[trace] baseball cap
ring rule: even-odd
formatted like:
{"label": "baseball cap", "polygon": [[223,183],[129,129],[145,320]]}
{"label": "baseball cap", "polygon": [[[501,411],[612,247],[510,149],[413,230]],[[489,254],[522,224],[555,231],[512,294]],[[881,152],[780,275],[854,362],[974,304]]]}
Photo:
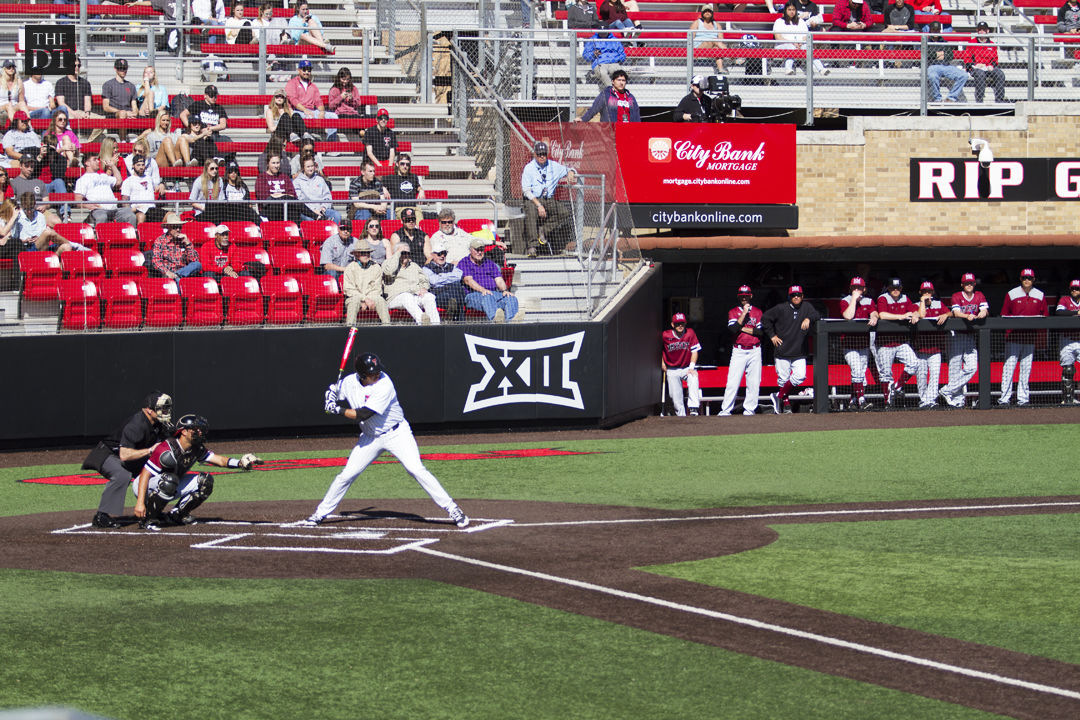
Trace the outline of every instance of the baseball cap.
{"label": "baseball cap", "polygon": [[691,85],[701,87],[703,87],[705,82],[704,77],[700,75],[696,75],[692,77]]}
{"label": "baseball cap", "polygon": [[788,296],[799,295],[803,295],[804,293],[802,286],[797,284],[789,286],[788,292]]}
{"label": "baseball cap", "polygon": [[37,152],[28,148],[21,153],[20,162],[23,166],[30,163],[36,162],[37,158]]}
{"label": "baseball cap", "polygon": [[411,208],[405,208],[402,213],[402,222],[415,221],[417,218],[415,209]]}
{"label": "baseball cap", "polygon": [[925,290],[932,292],[935,290],[933,283],[930,281],[923,281],[920,286],[920,291]]}
{"label": "baseball cap", "polygon": [[114,63],[114,69],[120,69],[124,70],[128,69],[128,64],[127,60],[123,58],[118,58]]}
{"label": "baseball cap", "polygon": [[751,295],[752,293],[750,286],[746,285],[741,285],[737,291],[737,296]]}
{"label": "baseball cap", "polygon": [[13,68],[16,67],[15,61],[9,58],[3,61],[2,65],[4,68],[11,67]]}
{"label": "baseball cap", "polygon": [[886,285],[887,288],[902,288],[903,286],[902,279],[894,277],[890,279]]}
{"label": "baseball cap", "polygon": [[679,312],[672,315],[671,322],[673,325],[680,324],[686,324],[687,321],[684,313]]}
{"label": "baseball cap", "polygon": [[441,240],[432,242],[432,252],[436,254],[448,252],[447,244]]}
{"label": "baseball cap", "polygon": [[338,230],[343,229],[351,231],[352,227],[352,221],[347,218],[342,218],[337,224]]}
{"label": "baseball cap", "polygon": [[980,30],[984,29],[989,31],[990,27],[988,23],[984,21],[982,21],[977,24],[976,29]]}
{"label": "baseball cap", "polygon": [[480,238],[474,238],[470,243],[470,249],[478,249],[482,250],[486,248],[486,242]]}
{"label": "baseball cap", "polygon": [[1035,274],[1033,270],[1029,268],[1026,268],[1021,271],[1020,276],[1022,278],[1026,277],[1035,278]]}
{"label": "baseball cap", "polygon": [[385,108],[381,108],[376,112],[376,117],[389,117],[390,115],[389,111]]}
{"label": "baseball cap", "polygon": [[547,143],[542,141],[537,141],[533,147],[533,153],[536,155],[545,155],[549,153],[549,148]]}
{"label": "baseball cap", "polygon": [[216,97],[218,94],[218,90],[215,85],[210,85],[206,86],[204,90],[204,94],[211,97]]}
{"label": "baseball cap", "polygon": [[866,286],[865,282],[863,278],[859,276],[854,276],[851,280],[848,287],[861,287],[865,288]]}
{"label": "baseball cap", "polygon": [[29,116],[26,112],[22,110],[18,110],[12,115],[12,120],[22,120],[29,121]]}
{"label": "baseball cap", "polygon": [[973,284],[977,282],[974,273],[964,273],[961,279],[961,284],[971,283]]}
{"label": "baseball cap", "polygon": [[227,226],[223,225],[219,225],[215,227],[214,232],[216,234],[229,234],[230,230]]}
{"label": "baseball cap", "polygon": [[1080,289],[1080,279],[1073,279],[1070,284],[1070,288],[1073,289]]}
{"label": "baseball cap", "polygon": [[312,65],[311,61],[307,59],[302,59],[298,64],[298,68],[303,69],[311,69]]}

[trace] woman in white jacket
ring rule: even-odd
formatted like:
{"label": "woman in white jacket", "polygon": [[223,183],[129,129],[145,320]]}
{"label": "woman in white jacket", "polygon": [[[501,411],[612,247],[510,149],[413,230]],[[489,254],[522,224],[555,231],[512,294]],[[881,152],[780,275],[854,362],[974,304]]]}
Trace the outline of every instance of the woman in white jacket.
{"label": "woman in white jacket", "polygon": [[[799,17],[799,10],[794,2],[789,2],[784,6],[781,16],[774,21],[773,31],[774,37],[777,42],[776,49],[787,50],[804,50],[809,30],[805,21]],[[783,61],[786,74],[791,75],[795,74],[795,61],[792,57]],[[829,72],[820,60],[814,59],[813,64],[815,73],[825,75]]]}

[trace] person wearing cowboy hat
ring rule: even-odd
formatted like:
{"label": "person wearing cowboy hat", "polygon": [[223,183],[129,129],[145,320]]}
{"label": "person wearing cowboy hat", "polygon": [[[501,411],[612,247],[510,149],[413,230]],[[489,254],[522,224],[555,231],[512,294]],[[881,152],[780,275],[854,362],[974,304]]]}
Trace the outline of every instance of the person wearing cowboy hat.
{"label": "person wearing cowboy hat", "polygon": [[175,212],[168,212],[162,222],[163,234],[156,239],[152,245],[151,262],[152,270],[167,278],[172,279],[199,275],[202,267],[198,254],[191,242],[181,230],[183,222]]}
{"label": "person wearing cowboy hat", "polygon": [[387,302],[383,296],[383,272],[381,266],[371,258],[373,248],[364,237],[352,242],[348,250],[355,261],[348,263],[342,275],[342,286],[345,297],[346,313],[346,325],[356,326],[360,310],[367,312],[374,311],[382,324],[390,324]]}

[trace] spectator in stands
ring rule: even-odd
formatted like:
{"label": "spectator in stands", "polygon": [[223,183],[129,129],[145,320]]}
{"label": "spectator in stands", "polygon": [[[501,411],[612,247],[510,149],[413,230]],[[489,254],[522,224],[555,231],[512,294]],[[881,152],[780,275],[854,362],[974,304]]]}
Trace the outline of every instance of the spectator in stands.
{"label": "spectator in stands", "polygon": [[[964,386],[974,377],[978,367],[978,355],[974,332],[953,332],[948,345],[949,359],[948,383],[939,393],[949,406],[955,408],[964,408],[966,401],[963,392]],[[970,322],[988,317],[989,307],[985,297],[981,292],[975,290],[976,278],[973,273],[965,273],[961,280],[961,291],[953,294],[950,303],[953,316]]]}
{"label": "spectator in stands", "polygon": [[7,172],[0,172],[0,201],[13,199],[15,197],[13,188],[10,183],[10,177]]}
{"label": "spectator in stands", "polygon": [[[59,144],[55,132],[48,130],[44,133],[42,149],[41,147],[38,174],[42,174],[42,168],[48,168],[51,180],[46,187],[55,189],[48,192],[68,193],[69,189],[74,187],[74,179],[69,180],[66,176],[69,167],[78,167],[78,160],[74,165],[70,165],[67,157],[58,150]],[[67,202],[58,208],[59,216],[67,218],[70,214],[70,206]]]}
{"label": "spectator in stands", "polygon": [[576,182],[576,171],[553,160],[548,160],[548,144],[539,140],[533,147],[534,158],[524,166],[521,178],[525,218],[524,239],[529,257],[535,257],[542,248],[551,254],[560,254],[569,242],[569,230],[566,226],[570,219],[569,203],[555,198],[555,189],[564,177],[570,185]]}
{"label": "spectator in stands", "polygon": [[[793,0],[789,0],[783,9],[781,16],[774,21],[773,30],[774,37],[777,42],[776,49],[785,50],[804,50],[809,31],[805,21],[800,18],[798,7]],[[796,62],[792,57],[784,60],[784,67],[786,75],[794,75]],[[825,75],[829,72],[820,60],[814,59],[813,66],[815,73]],[[799,61],[800,65],[804,65],[803,61]]]}
{"label": "spectator in stands", "polygon": [[342,219],[337,225],[337,231],[329,236],[320,247],[319,262],[325,274],[338,277],[344,272],[346,267],[352,259],[350,249],[355,239],[352,235],[352,223],[347,219]]}
{"label": "spectator in stands", "polygon": [[[288,171],[291,166],[291,162],[293,155],[286,150],[286,141],[281,132],[275,131],[268,140],[265,150],[259,157],[257,162],[257,166],[260,173],[266,171],[268,159],[273,155],[280,155],[282,162],[282,168]],[[293,175],[290,171],[290,177]]]}
{"label": "spectator in stands", "polygon": [[41,139],[30,127],[29,117],[25,111],[20,110],[15,112],[8,130],[0,141],[3,147],[5,156],[0,161],[0,167],[14,167],[11,162],[20,160],[25,150],[37,151],[41,144]]}
{"label": "spectator in stands", "polygon": [[885,7],[884,16],[885,27],[883,31],[889,33],[915,31],[915,12],[911,5],[907,5],[906,0],[893,0]]}
{"label": "spectator in stands", "polygon": [[693,76],[690,88],[690,92],[681,100],[672,113],[672,120],[676,122],[711,122],[714,116],[712,105],[708,97],[703,94],[702,89],[706,81],[703,76]]}
{"label": "spectator in stands", "polygon": [[185,164],[176,144],[181,134],[179,129],[172,131],[172,118],[168,109],[163,107],[158,109],[156,113],[154,126],[143,132],[136,141],[142,140],[146,142],[149,150],[148,157],[153,158],[158,167],[171,167],[176,165]]}
{"label": "spectator in stands", "polygon": [[803,286],[795,284],[789,287],[787,301],[774,306],[762,315],[762,326],[765,334],[770,340],[774,349],[775,366],[779,391],[771,395],[774,414],[787,414],[793,412],[789,399],[790,394],[806,380],[806,361],[805,342],[812,324],[822,317],[810,303],[804,301]]}
{"label": "spectator in stands", "polygon": [[[945,333],[920,331],[916,336],[915,342],[919,361],[916,377],[917,387],[920,399],[919,410],[936,409],[939,390],[940,371],[942,360],[942,349],[945,342]],[[948,305],[936,297],[933,282],[925,281],[920,285],[918,307],[918,312],[921,318],[934,321],[940,327],[953,315]]]}
{"label": "spectator in stands", "polygon": [[10,118],[18,111],[26,112],[26,107],[23,98],[23,83],[17,72],[15,61],[9,58],[4,60],[0,74],[0,111]]}
{"label": "spectator in stands", "polygon": [[330,179],[326,177],[322,170],[324,163],[323,153],[315,153],[316,140],[309,136],[302,139],[299,143],[299,152],[290,159],[288,171],[295,181],[302,173],[302,163],[306,156],[310,156],[315,159],[316,167],[316,173],[330,184]]}
{"label": "spectator in stands", "polygon": [[230,229],[224,225],[218,225],[214,230],[214,241],[203,243],[199,252],[200,262],[203,276],[211,277],[220,282],[225,276],[236,278],[241,275],[233,266],[230,250],[231,246],[230,239]]}
{"label": "spectator in stands", "polygon": [[[877,352],[876,358],[880,383],[883,389],[886,407],[894,405],[902,398],[907,381],[916,374],[920,362],[908,341],[909,335],[898,333],[883,334],[879,331],[876,338]],[[879,319],[895,321],[915,325],[921,320],[916,304],[910,301],[903,289],[901,278],[892,278],[887,282],[884,292],[877,298],[877,308]],[[897,361],[903,364],[903,369],[900,377],[893,381],[893,364]]]}
{"label": "spectator in stands", "polygon": [[392,167],[395,163],[397,152],[397,141],[395,131],[389,127],[390,115],[386,108],[380,108],[376,114],[376,126],[365,130],[363,136],[366,154],[369,159],[378,166],[385,164]]}
{"label": "spectator in stands", "polygon": [[257,18],[252,22],[253,32],[253,42],[259,42],[259,33],[266,32],[266,44],[294,44],[287,29],[287,23],[280,18],[275,18],[273,14],[274,4],[270,2],[263,2],[259,5]]}
{"label": "spectator in stands", "polygon": [[333,46],[324,39],[322,32],[322,24],[318,17],[311,13],[306,0],[301,0],[296,4],[295,14],[288,22],[288,31],[294,44],[309,44],[321,48],[329,54],[334,54],[335,50]]}
{"label": "spectator in stands", "polygon": [[234,159],[226,162],[226,172],[224,190],[228,216],[234,220],[245,220],[257,223],[261,223],[261,218],[250,202],[252,195],[241,175],[240,167]]}
{"label": "spectator in stands", "polygon": [[[225,7],[224,0],[192,0],[191,9],[194,23],[212,27],[223,27],[225,23]],[[217,44],[221,42],[218,36],[206,33],[205,27],[202,32],[208,35],[207,41],[212,44]]]}
{"label": "spectator in stands", "polygon": [[[330,110],[337,114],[340,119],[359,119],[363,117],[365,112],[365,107],[358,89],[353,82],[351,72],[348,67],[341,67],[336,74],[334,82],[328,93],[328,105]],[[358,138],[363,139],[364,133],[359,129],[353,132]]]}
{"label": "spectator in stands", "polygon": [[375,164],[369,159],[365,159],[361,166],[361,174],[352,180],[349,187],[349,195],[352,202],[353,220],[364,221],[373,217],[380,220],[386,218],[388,202],[391,198],[389,192],[375,174]]}
{"label": "spectator in stands", "polygon": [[[302,59],[298,64],[297,75],[288,81],[285,88],[287,100],[295,111],[301,114],[305,121],[316,119],[337,119],[337,113],[326,111],[318,87],[312,80],[312,64],[310,60]],[[337,130],[333,127],[326,127],[325,132],[327,140],[332,141],[337,140]]]}
{"label": "spectator in stands", "polygon": [[602,31],[593,34],[584,44],[583,59],[590,64],[595,81],[603,89],[611,84],[611,73],[618,69],[621,64],[625,62],[626,56],[621,42],[613,37],[611,33]]}
{"label": "spectator in stands", "polygon": [[428,237],[418,226],[417,211],[413,208],[407,208],[401,213],[402,226],[390,236],[390,247],[395,250],[400,243],[406,243],[412,248],[422,249],[427,245]]}
{"label": "spectator in stands", "polygon": [[[912,0],[911,5],[916,15],[939,15],[943,11],[940,0]],[[939,23],[942,27],[936,33],[947,32],[945,33],[954,32],[951,25]],[[934,32],[930,24],[924,24],[920,27],[921,32]]]}
{"label": "spectator in stands", "polygon": [[253,35],[251,28],[252,23],[244,17],[245,4],[240,0],[234,0],[229,16],[224,23],[226,44],[249,44],[257,40]]}
{"label": "spectator in stands", "polygon": [[424,200],[424,191],[419,176],[411,171],[412,159],[409,153],[402,153],[397,158],[395,174],[388,177],[384,183],[393,201],[394,213],[400,218],[404,210],[409,207],[415,208],[418,200]]}
{"label": "spectator in stands", "polygon": [[448,248],[442,240],[430,244],[431,259],[423,268],[424,274],[428,281],[430,289],[435,298],[437,306],[444,308],[451,320],[456,321],[461,319],[464,311],[466,291],[462,281],[462,270],[448,261]]}
{"label": "spectator in stands", "polygon": [[346,324],[355,327],[360,310],[376,312],[382,324],[390,324],[390,319],[386,301],[383,295],[383,273],[381,265],[372,259],[373,248],[364,237],[353,242],[349,249],[349,255],[356,261],[347,263],[342,276],[342,290],[345,296],[346,314]]}
{"label": "spectator in stands", "polygon": [[150,117],[155,115],[158,109],[169,108],[169,95],[167,89],[159,83],[155,66],[148,66],[143,69],[142,80],[137,92],[136,100],[139,117]]}
{"label": "spectator in stands", "polygon": [[462,272],[463,282],[467,289],[465,300],[466,307],[483,312],[490,321],[498,322],[509,321],[518,315],[519,308],[518,299],[510,292],[502,275],[501,268],[493,261],[485,257],[485,242],[479,238],[475,238],[470,245],[470,254],[456,265]]}
{"label": "spectator in stands", "polygon": [[628,14],[629,8],[620,0],[604,0],[600,5],[598,12],[598,18],[603,22],[606,27],[615,30],[639,30],[642,28],[630,19]]}
{"label": "spectator in stands", "polygon": [[[708,50],[713,49],[725,49],[726,45],[721,40],[721,27],[713,21],[714,15],[712,4],[705,4],[699,8],[699,17],[689,26],[689,30],[693,33],[694,49]],[[717,73],[724,74],[725,70],[723,57],[716,57],[715,64]]]}
{"label": "spectator in stands", "polygon": [[81,119],[101,116],[92,112],[93,102],[91,84],[81,75],[82,63],[81,58],[75,57],[73,67],[73,72],[57,80],[55,84],[55,98],[59,109],[65,109],[69,117]]}
{"label": "spectator in stands", "polygon": [[83,158],[84,171],[76,183],[74,191],[76,202],[81,203],[81,207],[89,211],[88,222],[93,225],[111,221],[135,224],[135,215],[128,207],[118,207],[115,201],[114,190],[122,184],[121,176],[114,159],[102,160],[98,155],[86,154]]}
{"label": "spectator in stands", "polygon": [[200,221],[218,223],[230,218],[225,202],[224,180],[222,176],[222,161],[216,158],[211,158],[205,161],[202,174],[193,182],[189,197],[192,209],[196,211],[195,219]]}
{"label": "spectator in stands", "polygon": [[124,168],[129,176],[133,171],[133,165],[136,158],[143,158],[146,163],[146,174],[152,181],[152,188],[155,193],[164,195],[165,187],[162,181],[159,167],[151,154],[149,142],[141,137],[133,143],[132,152],[123,160]]}
{"label": "spectator in stands", "polygon": [[440,324],[440,318],[434,295],[429,292],[429,283],[420,265],[412,263],[410,245],[404,241],[396,246],[395,251],[382,266],[383,276],[383,287],[387,300],[388,309],[404,308],[417,324],[422,324],[425,314],[431,325]]}
{"label": "spectator in stands", "polygon": [[579,118],[574,120],[586,122],[598,115],[601,122],[640,122],[640,109],[636,98],[626,88],[628,75],[625,70],[620,68],[611,73],[611,86],[603,88],[594,100],[590,108]]}
{"label": "spectator in stands", "polygon": [[161,208],[155,206],[156,190],[165,191],[159,180],[156,184],[154,178],[148,170],[148,158],[141,154],[132,154],[131,159],[131,172],[121,185],[120,192],[123,199],[131,202],[130,208],[134,211],[136,224],[140,224],[145,221],[158,222],[164,217],[165,211]]}
{"label": "spectator in stands", "polygon": [[214,142],[231,142],[230,138],[221,132],[227,127],[227,111],[217,102],[218,90],[214,84],[206,86],[204,90],[204,99],[196,101],[180,113],[181,122],[185,125],[189,125],[192,117],[197,116],[201,118],[204,128],[208,129]]}
{"label": "spectator in stands", "polygon": [[372,246],[372,259],[380,263],[385,262],[386,258],[392,255],[389,238],[383,236],[381,224],[377,219],[371,218],[366,221],[362,235],[362,239],[367,241]]}
{"label": "spectator in stands", "polygon": [[940,86],[942,80],[947,80],[950,84],[950,89],[947,102],[959,102],[962,96],[964,87],[968,79],[968,74],[962,69],[952,64],[954,54],[952,45],[944,42],[940,34],[942,25],[936,21],[930,24],[930,32],[928,52],[929,64],[927,68],[928,95],[931,102],[942,102]]}
{"label": "spectator in stands", "polygon": [[102,88],[102,106],[106,117],[120,119],[134,118],[138,116],[137,95],[137,88],[126,77],[129,68],[127,60],[120,58],[114,62],[115,77],[105,82]]}
{"label": "spectator in stands", "polygon": [[[37,203],[44,203],[50,193],[57,192],[61,193],[66,192],[66,186],[62,176],[54,179],[47,184],[40,178],[40,171],[44,164],[45,156],[45,148],[28,148],[20,158],[19,176],[9,179],[16,197],[20,197],[27,192],[32,193]],[[49,206],[43,205],[41,209],[46,210]]]}
{"label": "spectator in stands", "polygon": [[79,163],[79,158],[81,151],[81,143],[77,135],[71,128],[67,111],[63,108],[58,108],[53,115],[46,133],[51,133],[57,138],[57,143],[53,147],[65,158],[68,167],[77,167]]}
{"label": "spectator in stands", "polygon": [[212,131],[203,125],[203,120],[199,116],[195,115],[190,117],[188,127],[182,131],[177,142],[180,158],[185,166],[204,166],[208,160],[212,159],[218,155],[217,147],[212,137]]}
{"label": "spectator in stands", "polygon": [[168,212],[162,221],[163,233],[152,243],[151,260],[151,270],[169,279],[174,279],[199,275],[202,267],[196,250],[186,235],[181,232],[183,222],[176,213]]}
{"label": "spectator in stands", "polygon": [[285,89],[278,89],[273,93],[270,103],[264,108],[264,117],[268,131],[274,133],[280,132],[284,137],[288,137],[290,142],[298,143],[302,137],[313,137],[307,132],[301,112],[294,112],[286,97]]}
{"label": "spectator in stands", "polygon": [[31,75],[29,80],[24,82],[22,88],[22,101],[31,119],[39,119],[50,118],[57,106],[53,83],[44,79],[43,74],[37,73]]}
{"label": "spectator in stands", "polygon": [[869,30],[873,24],[872,14],[868,3],[858,0],[836,0],[833,9],[833,24],[830,31],[837,32],[863,32]]}
{"label": "spectator in stands", "polygon": [[[1013,387],[1013,376],[1019,362],[1019,369],[1017,385],[1017,406],[1028,406],[1030,400],[1029,383],[1038,331],[1009,329],[1005,331],[1005,358],[1002,368],[1000,395],[997,403],[1001,406],[1008,406],[1011,400]],[[1047,317],[1049,309],[1044,292],[1034,286],[1035,275],[1032,269],[1023,269],[1020,278],[1020,285],[1009,291],[1003,303],[1001,317]]]}
{"label": "spectator in stands", "polygon": [[26,192],[19,196],[19,211],[8,221],[0,232],[0,238],[4,243],[17,238],[21,243],[23,251],[47,250],[59,253],[74,249],[72,245],[48,225],[45,213],[39,211],[35,197],[32,192]]}
{"label": "spectator in stands", "polygon": [[256,200],[261,202],[260,209],[260,214],[268,219],[280,221],[288,217],[295,221],[300,219],[301,213],[294,203],[264,202],[268,200],[296,200],[297,198],[292,179],[287,173],[283,172],[280,155],[274,154],[268,158],[266,171],[260,173],[256,181],[255,194]]}
{"label": "spectator in stands", "polygon": [[798,10],[798,15],[800,19],[804,20],[811,31],[818,31],[824,26],[824,17],[818,5],[812,0],[793,0]]}
{"label": "spectator in stands", "polygon": [[996,46],[989,37],[990,27],[985,21],[977,24],[976,42],[966,46],[961,57],[973,79],[975,91],[976,102],[983,103],[987,81],[992,85],[996,103],[1005,103],[1005,76],[999,65],[998,54]]}
{"label": "spectator in stands", "polygon": [[[844,359],[850,370],[852,390],[851,409],[858,410],[867,410],[871,408],[871,403],[865,396],[866,374],[869,366],[870,338],[869,333],[852,333],[841,335],[840,341]],[[851,279],[849,286],[849,294],[842,299],[840,304],[841,316],[846,320],[866,321],[870,328],[876,327],[879,318],[875,301],[866,296],[866,283],[860,275]]]}
{"label": "spectator in stands", "polygon": [[1057,22],[1056,29],[1057,33],[1066,34],[1075,34],[1080,33],[1080,0],[1067,0],[1057,13]]}
{"label": "spectator in stands", "polygon": [[[435,246],[442,246],[446,251],[445,262],[455,265],[463,259],[468,256],[470,244],[475,237],[456,226],[456,214],[451,208],[444,208],[438,213],[439,229],[426,240],[423,247],[425,258],[430,262],[435,260]],[[500,241],[501,249],[505,252],[506,248],[505,244]]]}
{"label": "spectator in stands", "polygon": [[307,154],[302,163],[302,172],[293,182],[294,187],[297,198],[304,203],[300,208],[301,215],[303,219],[326,220],[336,223],[341,223],[341,215],[332,205],[332,196],[331,191],[324,178],[316,173],[316,162],[313,156]]}

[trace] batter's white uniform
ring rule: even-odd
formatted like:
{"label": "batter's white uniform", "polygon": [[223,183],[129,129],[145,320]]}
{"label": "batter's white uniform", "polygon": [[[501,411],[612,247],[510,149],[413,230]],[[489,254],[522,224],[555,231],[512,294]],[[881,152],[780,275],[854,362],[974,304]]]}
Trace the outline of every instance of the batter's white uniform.
{"label": "batter's white uniform", "polygon": [[455,504],[436,478],[422,463],[418,447],[398,400],[395,387],[387,373],[383,372],[378,380],[370,386],[363,386],[358,375],[354,373],[345,377],[340,384],[338,398],[346,401],[352,409],[368,408],[376,413],[361,423],[361,432],[357,443],[351,452],[344,468],[334,479],[324,498],[312,517],[322,520],[336,509],[353,482],[383,451],[388,451],[398,459],[406,471],[412,476],[440,507],[449,512]]}

